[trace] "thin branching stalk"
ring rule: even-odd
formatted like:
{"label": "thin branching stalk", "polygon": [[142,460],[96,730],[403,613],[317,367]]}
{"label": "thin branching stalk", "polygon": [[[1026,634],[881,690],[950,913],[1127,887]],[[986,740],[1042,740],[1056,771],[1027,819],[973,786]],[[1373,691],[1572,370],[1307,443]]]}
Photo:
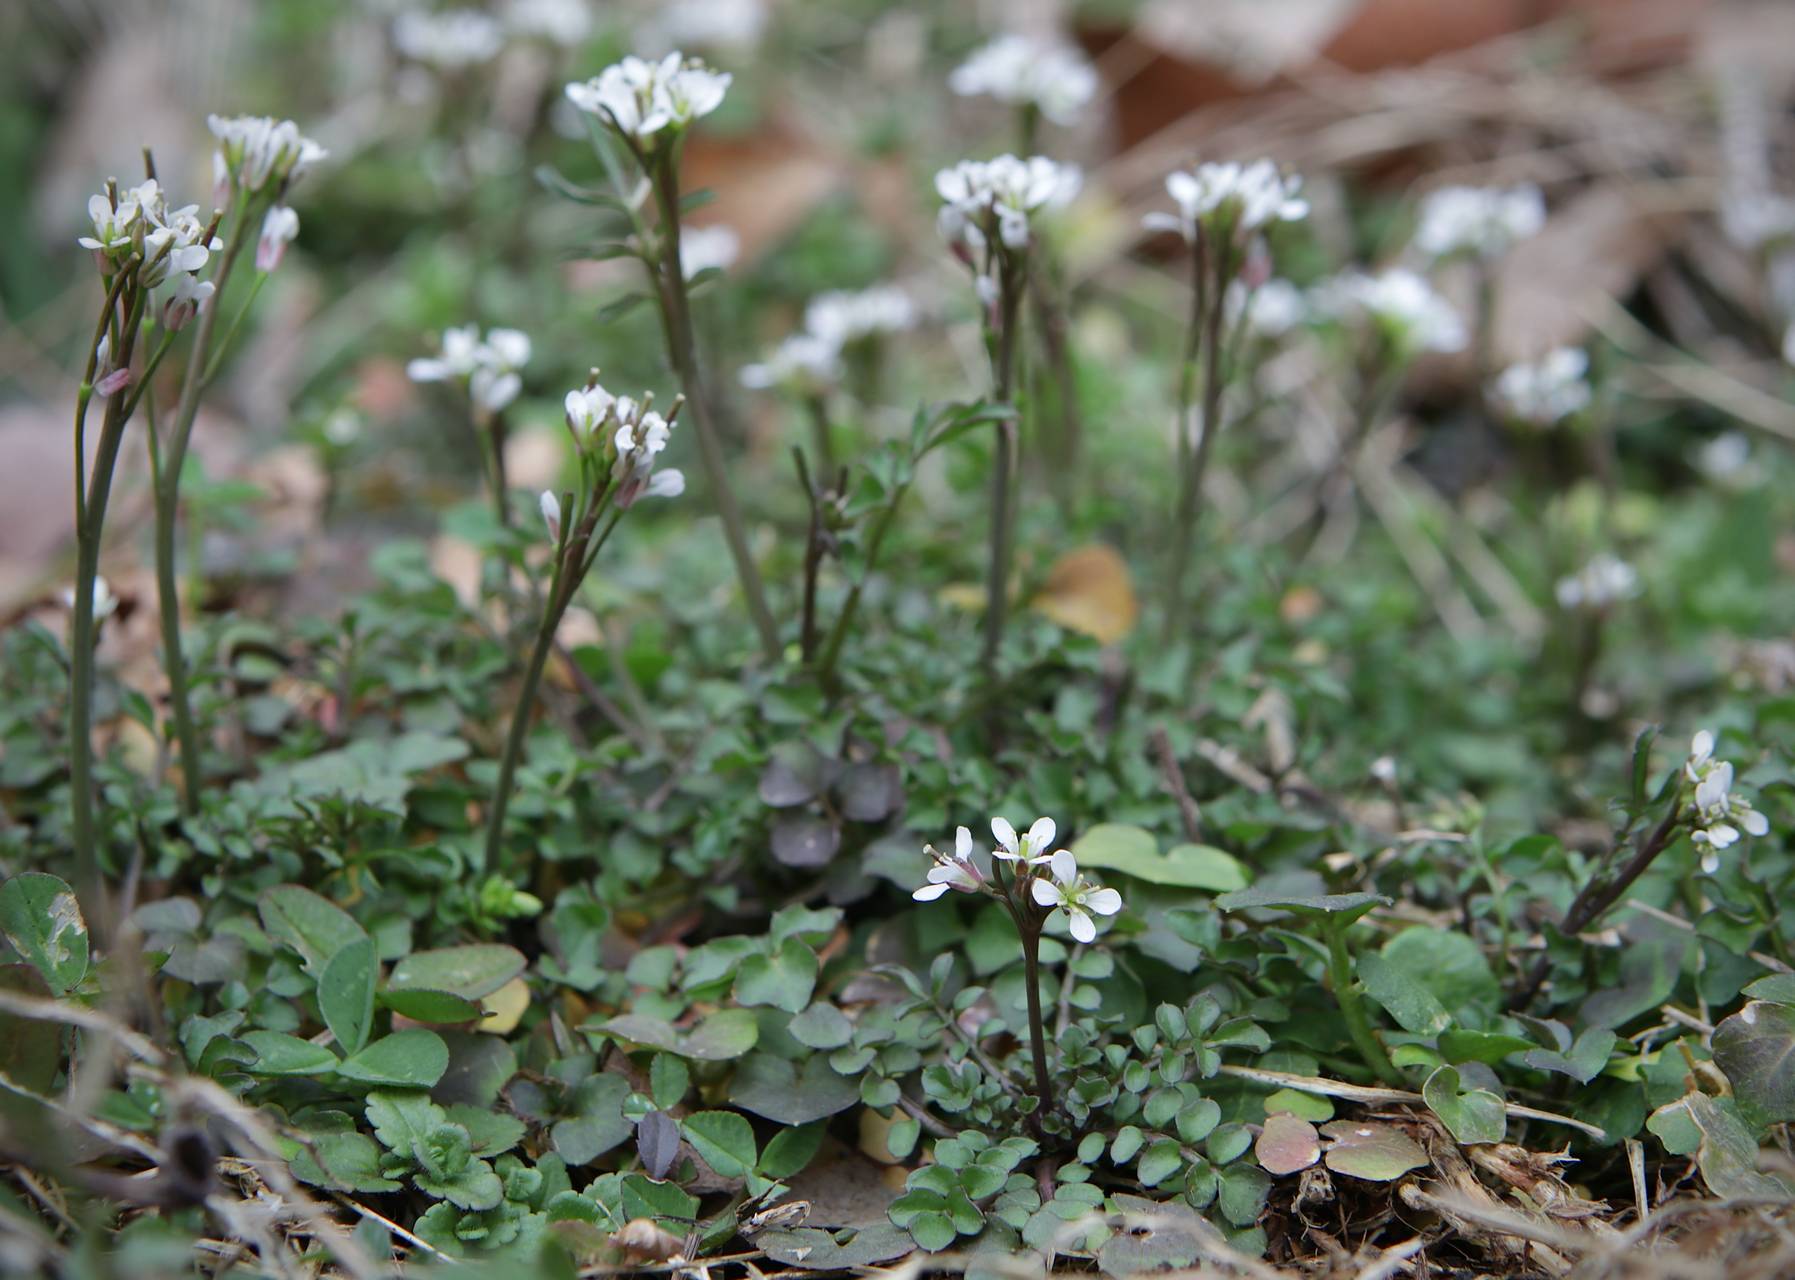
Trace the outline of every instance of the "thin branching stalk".
{"label": "thin branching stalk", "polygon": [[804,452],[800,447],[794,446],[792,452],[799,480],[807,498],[809,513],[804,561],[800,634],[800,651],[802,660],[807,667],[814,662],[817,641],[816,596],[819,573],[824,554],[822,519],[822,497],[812,479]]}
{"label": "thin branching stalk", "polygon": [[826,477],[834,474],[837,466],[833,444],[831,424],[825,398],[820,395],[807,395],[804,399],[804,405],[811,430],[813,446],[817,456],[820,473]]}
{"label": "thin branching stalk", "polygon": [[692,407],[701,459],[718,508],[729,549],[765,656],[775,662],[780,654],[779,630],[767,603],[762,582],[749,545],[742,516],[727,472],[708,393],[700,375],[688,294],[680,257],[681,234],[676,156],[666,152],[650,161],[652,183],[660,219],[661,251],[657,284],[669,354],[682,390]]}
{"label": "thin branching stalk", "polygon": [[867,545],[864,565],[858,578],[852,585],[825,643],[816,667],[817,676],[826,689],[834,689],[836,667],[846,636],[850,632],[862,598],[864,584],[875,568],[882,547],[900,505],[909,488],[909,483],[905,482],[893,491],[873,527]]}
{"label": "thin branching stalk", "polygon": [[196,723],[192,712],[187,670],[181,636],[181,609],[175,563],[180,484],[187,450],[201,395],[217,368],[209,359],[214,327],[234,266],[254,230],[249,210],[243,209],[226,245],[214,281],[214,293],[199,313],[167,447],[156,460],[153,488],[155,503],[155,542],[158,601],[171,713],[181,756],[181,803],[186,814],[197,814],[203,781],[203,761]]}
{"label": "thin branching stalk", "polygon": [[[1007,618],[1007,600],[1012,554],[1013,530],[1012,501],[1018,439],[1016,418],[1011,414],[997,421],[991,497],[991,538],[987,585],[987,600],[982,661],[988,679],[995,670]],[[993,357],[993,402],[1013,406],[1018,317],[1026,282],[1021,270],[1007,265],[1000,272],[998,328]]]}
{"label": "thin branching stalk", "polygon": [[[1182,628],[1185,583],[1199,512],[1201,484],[1191,432],[1199,363],[1212,346],[1204,340],[1211,313],[1207,300],[1212,289],[1207,268],[1209,257],[1207,236],[1200,236],[1191,255],[1191,308],[1180,366],[1175,423],[1177,468],[1179,488],[1174,525],[1168,604],[1164,624],[1168,640]],[[1214,433],[1213,424],[1205,412],[1202,450],[1206,450]],[[1205,365],[1205,405],[1208,401],[1207,387],[1216,377]]]}
{"label": "thin branching stalk", "polygon": [[1328,927],[1329,981],[1349,1035],[1366,1064],[1381,1081],[1394,1087],[1402,1085],[1403,1079],[1370,1024],[1362,998],[1355,984],[1352,963],[1346,940],[1347,925],[1330,923]]}

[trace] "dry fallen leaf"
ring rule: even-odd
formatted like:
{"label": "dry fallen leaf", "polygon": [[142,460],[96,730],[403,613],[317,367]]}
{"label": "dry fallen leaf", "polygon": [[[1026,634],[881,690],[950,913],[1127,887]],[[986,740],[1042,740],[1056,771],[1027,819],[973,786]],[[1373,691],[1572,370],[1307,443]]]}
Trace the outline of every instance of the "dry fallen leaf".
{"label": "dry fallen leaf", "polygon": [[481,999],[480,1004],[490,1014],[477,1024],[477,1029],[486,1034],[505,1035],[514,1030],[530,1005],[530,992],[527,982],[519,976]]}
{"label": "dry fallen leaf", "polygon": [[1093,637],[1105,645],[1118,643],[1130,633],[1138,620],[1139,607],[1126,561],[1112,548],[1103,544],[1094,544],[1071,551],[1055,562],[1049,572],[1046,584],[1029,607],[1065,628]]}

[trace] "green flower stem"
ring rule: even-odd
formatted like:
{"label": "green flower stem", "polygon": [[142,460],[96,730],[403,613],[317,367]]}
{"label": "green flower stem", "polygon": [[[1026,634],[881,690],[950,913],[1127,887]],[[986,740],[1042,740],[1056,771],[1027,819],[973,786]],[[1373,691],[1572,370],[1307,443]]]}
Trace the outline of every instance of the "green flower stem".
{"label": "green flower stem", "polygon": [[[992,475],[991,508],[991,550],[987,579],[987,594],[982,661],[987,678],[994,673],[1006,623],[1013,536],[1012,494],[1018,439],[1016,420],[1012,415],[996,422],[996,451]],[[1000,270],[999,318],[993,360],[993,401],[1011,406],[1014,388],[1017,327],[1022,296],[1026,287],[1026,264],[1005,264]]]}
{"label": "green flower stem", "polygon": [[180,629],[180,597],[175,565],[179,491],[184,463],[200,397],[209,378],[208,361],[214,327],[233,268],[250,237],[252,222],[247,210],[240,215],[222,254],[211,303],[199,312],[169,441],[153,479],[158,604],[171,707],[181,759],[181,803],[186,814],[197,814],[202,785],[202,755],[192,708]]}
{"label": "green flower stem", "polygon": [[677,169],[674,154],[668,152],[650,161],[651,179],[659,212],[662,250],[657,282],[669,354],[686,399],[691,403],[702,464],[716,501],[724,532],[762,648],[769,661],[777,661],[781,653],[778,627],[769,608],[758,569],[755,564],[714,423],[708,391],[701,378],[696,355],[696,343],[680,253],[681,234]]}
{"label": "green flower stem", "polygon": [[825,485],[829,484],[837,469],[828,409],[823,397],[819,395],[804,396],[804,405],[810,425],[814,448],[818,458],[818,466]]}
{"label": "green flower stem", "polygon": [[881,549],[897,512],[910,486],[907,481],[893,491],[873,527],[867,544],[865,560],[860,576],[852,585],[825,643],[816,667],[817,676],[826,689],[834,684],[836,666],[846,637],[851,628],[862,598],[864,585],[877,565]]}
{"label": "green flower stem", "polygon": [[[1173,564],[1168,583],[1170,598],[1164,619],[1168,640],[1183,629],[1186,581],[1201,512],[1202,491],[1214,444],[1221,431],[1222,370],[1226,285],[1232,273],[1233,256],[1225,244],[1218,244],[1211,254],[1207,237],[1200,240],[1193,254],[1192,309],[1185,353],[1181,367],[1178,400],[1179,492],[1172,551]],[[1202,434],[1193,451],[1189,436],[1195,377],[1199,358],[1201,363],[1202,398],[1200,419]]]}
{"label": "green flower stem", "polygon": [[1329,981],[1350,1036],[1364,1061],[1381,1081],[1393,1087],[1402,1087],[1404,1080],[1370,1025],[1361,996],[1355,984],[1352,963],[1346,940],[1346,925],[1330,924],[1328,928]]}

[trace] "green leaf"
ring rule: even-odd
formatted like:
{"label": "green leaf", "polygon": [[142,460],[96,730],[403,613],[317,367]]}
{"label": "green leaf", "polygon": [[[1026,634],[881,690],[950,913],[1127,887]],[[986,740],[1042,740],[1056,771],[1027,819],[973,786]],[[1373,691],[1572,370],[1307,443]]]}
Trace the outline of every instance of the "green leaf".
{"label": "green leaf", "polygon": [[378,1003],[396,1013],[414,1021],[447,1025],[476,1021],[487,1015],[481,1005],[462,996],[445,991],[418,988],[390,989],[377,993]]}
{"label": "green leaf", "polygon": [[790,1179],[807,1167],[816,1155],[825,1134],[825,1127],[820,1121],[805,1125],[783,1129],[768,1142],[758,1161],[758,1172],[768,1178],[779,1180]]}
{"label": "green leaf", "polygon": [[1754,1000],[1716,1026],[1712,1039],[1713,1059],[1727,1077],[1743,1117],[1757,1127],[1795,1120],[1795,1006]]}
{"label": "green leaf", "polygon": [[690,1071],[683,1059],[672,1053],[657,1053],[650,1063],[650,1093],[656,1106],[663,1111],[670,1111],[682,1101],[690,1083]]}
{"label": "green leaf", "polygon": [[952,1246],[958,1237],[958,1232],[952,1220],[944,1211],[925,1211],[912,1218],[908,1226],[908,1230],[917,1247],[930,1252],[938,1252]]}
{"label": "green leaf", "polygon": [[421,1092],[374,1090],[369,1093],[365,1106],[365,1114],[382,1144],[392,1151],[409,1159],[414,1159],[418,1144],[425,1141],[437,1127],[447,1122],[447,1113]]}
{"label": "green leaf", "polygon": [[380,1147],[364,1134],[357,1132],[311,1134],[309,1150],[302,1148],[291,1157],[290,1166],[294,1176],[303,1182],[333,1190],[364,1193],[382,1193],[401,1189],[402,1183],[382,1175],[380,1168]]}
{"label": "green leaf", "polygon": [[375,988],[378,977],[378,964],[373,939],[364,935],[339,951],[326,963],[317,983],[317,1000],[325,1023],[345,1055],[354,1055],[365,1045],[372,1028]]}
{"label": "green leaf", "polygon": [[1154,1142],[1140,1157],[1136,1167],[1136,1175],[1141,1184],[1148,1187],[1156,1186],[1170,1178],[1183,1167],[1184,1159],[1179,1142],[1168,1139]]}
{"label": "green leaf", "polygon": [[734,990],[736,1002],[749,1007],[770,1005],[795,1014],[807,1007],[814,989],[818,970],[817,955],[808,945],[796,938],[788,938],[772,957],[755,953],[745,958],[738,969]]}
{"label": "green leaf", "polygon": [[696,1223],[700,1203],[675,1183],[654,1180],[638,1173],[628,1173],[621,1178],[622,1207],[626,1218],[653,1217],[675,1232]]}
{"label": "green leaf", "polygon": [[1097,824],[1084,833],[1070,848],[1081,866],[1111,870],[1154,884],[1199,889],[1220,893],[1245,888],[1250,878],[1242,865],[1225,851],[1208,845],[1183,843],[1161,853],[1156,839],[1142,828],[1120,824]]}
{"label": "green leaf", "polygon": [[87,973],[89,962],[88,927],[72,887],[56,876],[40,872],[22,872],[0,884],[0,929],[16,953],[38,971],[54,995],[62,996],[78,986]]}
{"label": "green leaf", "polygon": [[1478,943],[1463,932],[1417,925],[1402,929],[1379,949],[1384,958],[1434,995],[1460,1022],[1476,1025],[1480,1017],[1493,1015],[1500,1009],[1502,996],[1500,985]]}
{"label": "green leaf", "polygon": [[1256,1164],[1242,1163],[1231,1165],[1221,1171],[1217,1199],[1217,1204],[1226,1220],[1236,1226],[1249,1226],[1257,1220],[1264,1208],[1271,1184],[1270,1175]]}
{"label": "green leaf", "polygon": [[265,890],[258,899],[258,910],[265,932],[298,952],[308,972],[317,977],[329,959],[367,934],[348,913],[309,889],[296,885],[279,885]]}
{"label": "green leaf", "polygon": [[448,1066],[448,1050],[442,1038],[432,1031],[416,1028],[396,1032],[372,1043],[337,1066],[338,1074],[347,1079],[369,1084],[429,1088],[440,1080]]}
{"label": "green leaf", "polygon": [[1426,1079],[1422,1091],[1426,1103],[1443,1122],[1456,1141],[1462,1144],[1501,1142],[1506,1135],[1506,1112],[1501,1097],[1483,1088],[1463,1088],[1457,1068],[1447,1065],[1438,1068]]}
{"label": "green leaf", "polygon": [[512,947],[500,944],[477,944],[413,952],[395,964],[388,984],[390,991],[417,988],[448,992],[474,1002],[494,992],[524,972],[528,962],[523,954]]}
{"label": "green leaf", "polygon": [[1454,1028],[1440,1034],[1438,1042],[1440,1051],[1447,1061],[1454,1064],[1472,1061],[1493,1065],[1518,1052],[1523,1052],[1533,1048],[1533,1042],[1519,1036],[1489,1031],[1472,1031]]}
{"label": "green leaf", "polygon": [[493,1157],[508,1151],[522,1141],[527,1130],[524,1122],[513,1115],[465,1105],[455,1105],[446,1108],[448,1120],[466,1130],[469,1136],[471,1154],[478,1157]]}
{"label": "green leaf", "polygon": [[1776,973],[1755,980],[1743,987],[1743,994],[1756,999],[1795,1005],[1795,973]]}
{"label": "green leaf", "polygon": [[732,1008],[719,1010],[709,1015],[681,1038],[678,1051],[685,1057],[702,1061],[722,1061],[741,1057],[754,1047],[759,1037],[759,1021],[751,1010]]}
{"label": "green leaf", "polygon": [[266,1030],[254,1030],[243,1033],[239,1038],[256,1050],[257,1060],[248,1068],[256,1075],[315,1075],[335,1069],[338,1061],[336,1055],[327,1048],[286,1033]]}
{"label": "green leaf", "polygon": [[1349,923],[1378,905],[1390,905],[1392,900],[1380,894],[1364,892],[1310,895],[1292,894],[1273,887],[1255,886],[1215,898],[1215,905],[1222,910],[1276,909],[1289,911],[1301,916],[1312,918],[1327,916],[1337,917],[1339,923]]}
{"label": "green leaf", "polygon": [[1334,1141],[1324,1155],[1324,1163],[1333,1171],[1364,1180],[1386,1182],[1393,1181],[1410,1170],[1427,1166],[1428,1161],[1425,1151],[1403,1131],[1388,1124],[1370,1121],[1336,1120],[1321,1127],[1322,1134]]}
{"label": "green leaf", "polygon": [[912,1234],[891,1224],[877,1223],[869,1226],[832,1232],[815,1228],[767,1231],[757,1236],[753,1243],[777,1263],[816,1272],[849,1272],[895,1260],[911,1253],[916,1246]]}
{"label": "green leaf", "polygon": [[727,1179],[745,1178],[757,1163],[757,1148],[752,1127],[746,1118],[738,1113],[723,1111],[702,1111],[687,1117],[681,1126],[687,1140],[709,1167],[720,1176]]}
{"label": "green leaf", "polygon": [[821,1056],[806,1058],[801,1068],[794,1068],[792,1063],[763,1051],[747,1057],[736,1069],[731,1083],[729,1101],[742,1109],[784,1125],[804,1125],[847,1109],[861,1100],[857,1082],[834,1071]]}
{"label": "green leaf", "polygon": [[792,1019],[787,1028],[792,1037],[807,1047],[819,1050],[831,1050],[848,1044],[852,1038],[853,1024],[838,1008],[828,1002],[816,1002]]}
{"label": "green leaf", "polygon": [[610,1072],[599,1072],[582,1081],[574,1091],[567,1116],[557,1121],[551,1128],[551,1140],[555,1149],[569,1165],[585,1165],[617,1146],[631,1135],[632,1123],[623,1113],[623,1103],[631,1091],[626,1077]]}
{"label": "green leaf", "polygon": [[1366,953],[1357,957],[1356,968],[1368,994],[1404,1029],[1418,1035],[1434,1036],[1451,1025],[1451,1015],[1427,987],[1411,978],[1407,972],[1378,953]]}
{"label": "green leaf", "polygon": [[1648,1122],[1649,1129],[1662,1136],[1680,1126],[1700,1135],[1695,1154],[1699,1168],[1710,1192],[1721,1198],[1795,1198],[1795,1191],[1788,1182],[1758,1170],[1759,1146],[1750,1129],[1728,1099],[1717,1099],[1701,1093],[1692,1093],[1657,1110]]}

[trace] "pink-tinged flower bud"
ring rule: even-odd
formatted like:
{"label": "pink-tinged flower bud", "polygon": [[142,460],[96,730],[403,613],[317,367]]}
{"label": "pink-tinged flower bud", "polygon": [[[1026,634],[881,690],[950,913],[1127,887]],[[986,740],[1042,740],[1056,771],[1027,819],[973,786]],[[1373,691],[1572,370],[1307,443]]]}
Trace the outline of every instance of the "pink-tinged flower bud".
{"label": "pink-tinged flower bud", "polygon": [[284,256],[287,245],[298,235],[299,221],[295,212],[289,207],[277,204],[269,210],[264,220],[257,252],[256,265],[258,272],[271,272],[278,267]]}
{"label": "pink-tinged flower bud", "polygon": [[561,511],[559,502],[553,491],[545,491],[541,494],[540,507],[552,541],[559,544],[561,535]]}
{"label": "pink-tinged flower bud", "polygon": [[98,379],[94,385],[95,396],[106,398],[129,386],[132,381],[131,371],[128,367],[113,370]]}
{"label": "pink-tinged flower bud", "polygon": [[1246,252],[1240,270],[1240,278],[1247,288],[1255,289],[1264,285],[1272,278],[1273,262],[1269,248],[1263,238],[1255,238]]}
{"label": "pink-tinged flower bud", "polygon": [[182,276],[177,280],[173,290],[163,305],[161,315],[163,325],[171,332],[177,332],[191,322],[200,307],[213,293],[215,286],[210,282],[197,281],[192,276]]}

